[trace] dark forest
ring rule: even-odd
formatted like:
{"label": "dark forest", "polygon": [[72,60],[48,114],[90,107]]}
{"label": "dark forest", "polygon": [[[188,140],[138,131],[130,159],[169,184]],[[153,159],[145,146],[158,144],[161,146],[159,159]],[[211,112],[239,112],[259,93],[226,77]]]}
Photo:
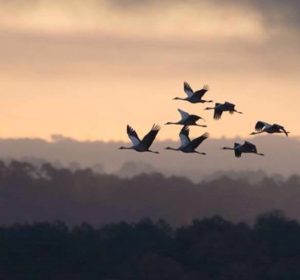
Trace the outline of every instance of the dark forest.
{"label": "dark forest", "polygon": [[89,169],[73,171],[55,168],[48,163],[39,168],[28,163],[13,161],[7,165],[0,161],[0,189],[1,193],[0,210],[0,271],[1,279],[75,279],[133,280],[137,279],[150,280],[163,279],[194,280],[235,279],[239,280],[300,279],[300,226],[298,222],[300,215],[299,205],[300,185],[299,177],[294,176],[283,182],[274,181],[269,177],[256,184],[251,184],[246,180],[234,180],[224,177],[212,181],[195,184],[184,178],[175,177],[167,178],[159,174],[140,175],[130,179],[122,179],[115,176],[98,174]]}
{"label": "dark forest", "polygon": [[1,279],[62,279],[78,279],[131,280],[135,279],[154,280],[178,280],[239,279],[250,280],[281,279],[298,280],[300,276],[300,227],[298,221],[287,219],[280,210],[258,216],[253,228],[243,223],[233,224],[218,216],[208,219],[194,220],[191,225],[172,229],[165,221],[161,220],[154,222],[146,218],[136,223],[121,222],[116,224],[111,224],[96,228],[86,223],[70,228],[61,222],[50,223],[18,224],[8,227],[0,226],[0,269]]}

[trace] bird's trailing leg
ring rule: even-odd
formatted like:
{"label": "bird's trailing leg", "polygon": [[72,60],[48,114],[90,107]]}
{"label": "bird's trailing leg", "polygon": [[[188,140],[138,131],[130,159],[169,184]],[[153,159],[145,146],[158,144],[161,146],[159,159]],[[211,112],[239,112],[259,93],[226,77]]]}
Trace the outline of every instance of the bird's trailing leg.
{"label": "bird's trailing leg", "polygon": [[202,155],[206,155],[206,153],[202,153],[202,152],[195,151],[195,153]]}
{"label": "bird's trailing leg", "polygon": [[148,152],[155,153],[155,154],[159,154],[159,152],[157,151],[148,150]]}

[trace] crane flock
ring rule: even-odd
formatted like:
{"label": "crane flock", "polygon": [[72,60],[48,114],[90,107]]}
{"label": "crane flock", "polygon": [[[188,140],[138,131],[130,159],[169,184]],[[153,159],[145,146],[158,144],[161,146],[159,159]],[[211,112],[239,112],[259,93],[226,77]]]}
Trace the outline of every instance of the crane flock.
{"label": "crane flock", "polygon": [[[202,135],[192,140],[189,139],[190,126],[207,127],[207,125],[198,124],[197,121],[201,120],[205,121],[201,116],[190,114],[180,109],[178,109],[182,119],[177,122],[168,122],[164,125],[181,125],[183,126],[179,134],[181,144],[178,148],[166,147],[165,150],[179,151],[186,153],[194,153],[204,155],[207,153],[197,151],[198,146],[205,140],[211,137],[207,131]],[[137,133],[131,126],[127,125],[127,134],[133,145],[129,147],[121,147],[118,149],[131,149],[140,152],[149,152],[158,154],[160,152],[154,151],[149,149],[161,128],[159,125],[154,124],[148,134],[146,134],[142,140],[140,140]],[[187,101],[193,104],[200,103],[210,103],[214,100],[206,100],[202,99],[209,89],[209,85],[204,85],[202,89],[195,91],[194,92],[189,83],[184,82],[184,91],[187,96],[186,98],[176,97],[172,100],[180,100]],[[255,131],[250,134],[251,135],[259,134],[264,132],[269,134],[278,133],[284,133],[287,137],[290,132],[286,131],[283,126],[276,124],[270,124],[262,121],[258,121],[255,126]],[[214,110],[213,118],[216,120],[220,120],[224,112],[243,114],[243,113],[235,109],[235,104],[226,101],[223,103],[215,103],[215,107],[207,107],[203,110]],[[234,143],[234,147],[223,147],[222,150],[233,150],[236,158],[240,158],[243,153],[252,153],[261,156],[265,155],[262,153],[258,153],[256,146],[246,140],[244,144]]]}

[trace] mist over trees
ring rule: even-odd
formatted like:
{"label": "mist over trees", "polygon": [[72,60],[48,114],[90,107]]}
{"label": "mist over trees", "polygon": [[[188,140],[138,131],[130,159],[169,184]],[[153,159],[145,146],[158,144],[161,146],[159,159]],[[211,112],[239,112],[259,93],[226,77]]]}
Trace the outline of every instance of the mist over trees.
{"label": "mist over trees", "polygon": [[166,141],[155,141],[155,148],[162,153],[158,155],[151,155],[117,150],[121,146],[126,145],[129,143],[115,142],[87,141],[79,141],[59,135],[53,135],[51,141],[39,139],[0,139],[0,151],[1,159],[7,162],[10,159],[19,160],[33,163],[35,165],[40,166],[44,163],[49,162],[54,166],[59,168],[66,167],[74,170],[82,168],[90,168],[99,173],[115,174],[120,176],[129,177],[142,173],[152,172],[154,171],[169,176],[175,175],[188,177],[196,183],[205,179],[209,176],[215,178],[214,172],[231,172],[234,179],[241,176],[234,176],[234,172],[256,172],[261,170],[268,175],[275,174],[286,178],[294,174],[299,174],[300,142],[298,138],[277,136],[269,137],[261,136],[251,138],[251,142],[257,145],[259,151],[267,155],[263,158],[259,158],[254,155],[246,155],[240,159],[236,159],[232,153],[220,150],[224,146],[232,146],[234,142],[241,142],[248,139],[229,139],[225,138],[217,139],[210,139],[202,146],[208,156],[190,155],[163,150],[167,146],[177,147],[178,142]]}
{"label": "mist over trees", "polygon": [[28,222],[61,220],[69,225],[87,222],[96,225],[100,225],[119,221],[135,222],[144,217],[155,219],[165,219],[172,225],[176,226],[190,223],[193,219],[220,215],[226,219],[236,222],[243,221],[252,223],[257,215],[274,209],[283,210],[290,217],[300,220],[300,206],[299,202],[300,190],[300,181],[299,176],[293,176],[285,181],[276,181],[267,177],[258,183],[250,183],[244,179],[232,179],[224,177],[196,184],[182,177],[173,177],[167,178],[158,173],[144,174],[131,178],[122,178],[112,175],[94,173],[91,169],[80,169],[73,171],[66,168],[56,168],[49,164],[43,164],[40,168],[28,163],[14,161],[8,164],[0,162],[0,224],[8,224]]}

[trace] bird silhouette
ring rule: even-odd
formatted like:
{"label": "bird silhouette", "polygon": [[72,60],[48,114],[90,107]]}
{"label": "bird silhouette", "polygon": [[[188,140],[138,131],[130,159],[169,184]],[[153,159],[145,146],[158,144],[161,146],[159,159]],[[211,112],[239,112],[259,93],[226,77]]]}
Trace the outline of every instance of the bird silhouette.
{"label": "bird silhouette", "polygon": [[177,122],[167,122],[166,125],[174,124],[176,125],[193,126],[207,127],[206,125],[202,125],[195,123],[200,119],[201,119],[205,121],[202,117],[195,115],[191,115],[188,113],[180,109],[178,109],[178,110],[181,115],[181,120]]}
{"label": "bird silhouette", "polygon": [[191,87],[187,82],[184,82],[184,90],[187,95],[187,97],[186,98],[182,98],[178,97],[173,98],[173,100],[182,100],[187,101],[191,103],[199,103],[214,102],[211,100],[203,100],[202,98],[209,89],[209,87],[208,85],[204,85],[203,88],[194,92]]}
{"label": "bird silhouette", "polygon": [[245,141],[244,144],[235,143],[234,146],[234,148],[224,147],[221,149],[228,150],[233,150],[235,153],[235,157],[240,158],[243,152],[244,153],[253,153],[257,155],[264,156],[264,154],[260,153],[257,152],[257,149],[255,145],[249,142]]}
{"label": "bird silhouette", "polygon": [[271,125],[271,124],[265,122],[259,121],[258,121],[255,126],[255,132],[253,132],[249,135],[254,135],[259,134],[265,132],[270,134],[277,133],[284,133],[287,137],[290,132],[287,132],[283,126],[276,124]]}
{"label": "bird silhouette", "polygon": [[182,128],[179,134],[180,139],[181,141],[181,145],[179,148],[175,148],[167,147],[164,149],[176,151],[180,151],[186,153],[195,153],[203,155],[206,155],[206,153],[202,153],[195,150],[205,139],[209,138],[209,134],[207,132],[203,134],[203,135],[199,137],[194,139],[191,141],[189,137],[189,128],[185,126],[185,127]]}
{"label": "bird silhouette", "polygon": [[208,107],[203,110],[214,110],[214,119],[217,120],[221,119],[223,112],[227,111],[231,114],[235,113],[243,114],[243,113],[236,110],[235,108],[235,104],[229,103],[230,102],[228,102],[222,103],[215,103],[215,107]]}
{"label": "bird silhouette", "polygon": [[132,149],[138,152],[149,152],[158,154],[160,152],[149,150],[149,149],[158,133],[160,129],[160,126],[154,124],[152,128],[148,134],[144,136],[144,137],[141,141],[139,138],[136,132],[133,128],[128,125],[127,126],[127,132],[128,136],[132,142],[133,144],[133,146],[129,147],[121,147],[118,149]]}

